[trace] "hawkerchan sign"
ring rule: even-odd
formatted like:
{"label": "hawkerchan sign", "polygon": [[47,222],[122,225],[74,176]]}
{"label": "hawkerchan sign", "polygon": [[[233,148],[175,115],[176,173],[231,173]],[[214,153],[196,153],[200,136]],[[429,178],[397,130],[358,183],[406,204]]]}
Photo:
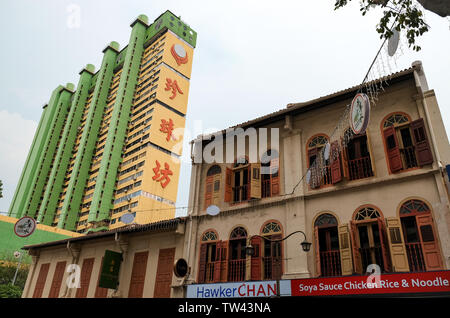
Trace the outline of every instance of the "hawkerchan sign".
{"label": "hawkerchan sign", "polygon": [[[280,296],[330,296],[334,295],[391,294],[432,293],[450,293],[450,271],[435,271],[431,272],[382,274],[376,277],[372,275],[302,279],[286,280],[280,280]],[[229,298],[252,297],[272,297],[277,295],[277,285],[276,281],[262,281],[252,282],[243,282],[212,284],[199,284],[189,285],[187,289],[187,298]]]}

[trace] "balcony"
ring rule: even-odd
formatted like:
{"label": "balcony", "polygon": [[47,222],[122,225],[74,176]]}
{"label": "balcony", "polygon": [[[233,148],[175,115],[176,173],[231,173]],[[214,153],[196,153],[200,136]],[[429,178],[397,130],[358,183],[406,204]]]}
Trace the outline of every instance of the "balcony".
{"label": "balcony", "polygon": [[348,161],[349,177],[350,180],[354,180],[366,178],[374,176],[373,175],[373,171],[372,169],[370,156],[366,156],[368,157],[364,157]]}

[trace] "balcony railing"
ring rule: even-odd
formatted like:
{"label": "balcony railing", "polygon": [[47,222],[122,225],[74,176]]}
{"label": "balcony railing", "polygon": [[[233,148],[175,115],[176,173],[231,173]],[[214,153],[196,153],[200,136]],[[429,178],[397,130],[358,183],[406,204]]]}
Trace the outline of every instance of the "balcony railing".
{"label": "balcony railing", "polygon": [[281,277],[281,261],[279,258],[275,258],[275,257],[270,256],[268,257],[262,257],[263,263],[264,274],[263,279],[265,280],[280,279]]}
{"label": "balcony railing", "polygon": [[341,269],[340,254],[339,250],[334,250],[336,251],[328,251],[320,252],[321,274],[321,276],[340,276],[341,274]]}
{"label": "balcony railing", "polygon": [[246,262],[245,258],[240,260],[230,260],[228,266],[228,281],[244,281],[245,279],[245,274]]}
{"label": "balcony railing", "polygon": [[261,194],[262,198],[269,197],[271,196],[271,186],[270,179],[266,180],[262,180]]}
{"label": "balcony railing", "polygon": [[214,273],[216,266],[216,262],[210,262],[206,264],[205,282],[208,283],[213,282],[214,280]]}
{"label": "balcony railing", "polygon": [[405,243],[410,269],[411,272],[417,272],[424,271],[426,270],[425,265],[421,244],[420,242],[416,243]]}
{"label": "balcony railing", "polygon": [[385,268],[383,258],[383,252],[381,246],[375,246],[377,247],[359,248],[362,262],[362,267],[364,273],[369,265],[372,264],[376,264],[380,266],[382,272],[385,272]]}
{"label": "balcony railing", "polygon": [[358,159],[350,160],[348,161],[349,175],[350,180],[355,180],[369,177],[373,176],[373,173],[371,163],[370,156],[366,156],[368,157],[363,157]]}
{"label": "balcony railing", "polygon": [[406,167],[404,168],[407,169],[415,167],[419,167],[418,166],[416,158],[415,150],[414,146],[410,146],[410,147],[401,148],[400,151],[404,159]]}
{"label": "balcony railing", "polygon": [[248,199],[248,185],[244,185],[242,186],[233,187],[232,189],[233,193],[233,202],[239,202],[244,201]]}

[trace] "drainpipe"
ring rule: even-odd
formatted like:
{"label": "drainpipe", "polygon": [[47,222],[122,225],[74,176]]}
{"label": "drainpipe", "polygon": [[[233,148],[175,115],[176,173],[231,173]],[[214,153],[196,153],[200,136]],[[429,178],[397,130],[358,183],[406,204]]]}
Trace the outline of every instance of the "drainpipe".
{"label": "drainpipe", "polygon": [[[72,259],[71,260],[71,264],[77,264],[79,259],[81,249],[79,245],[71,244],[70,245],[70,241],[68,241],[66,247]],[[70,298],[71,296],[71,289],[69,289],[69,287],[67,283],[66,282],[66,286],[65,291],[62,297],[63,298]]]}
{"label": "drainpipe", "polygon": [[123,266],[127,255],[129,243],[126,241],[122,240],[119,234],[120,233],[115,233],[115,237],[114,239],[122,254],[122,263],[119,270],[119,280],[117,288],[114,291],[111,296],[111,298],[121,298],[123,297],[123,293],[120,289],[120,285],[121,277],[123,276],[124,266]]}

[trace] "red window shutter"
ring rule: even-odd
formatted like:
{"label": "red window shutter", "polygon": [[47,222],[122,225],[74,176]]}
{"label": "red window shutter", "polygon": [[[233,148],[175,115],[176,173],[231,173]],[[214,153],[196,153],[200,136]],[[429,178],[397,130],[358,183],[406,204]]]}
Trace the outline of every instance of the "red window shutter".
{"label": "red window shutter", "polygon": [[80,278],[80,288],[78,288],[76,294],[75,298],[86,298],[88,293],[91,275],[94,262],[94,258],[90,258],[88,259],[84,259],[82,266]]}
{"label": "red window shutter", "polygon": [[391,265],[390,254],[386,236],[386,229],[385,224],[381,218],[377,218],[379,233],[380,241],[382,250],[382,254],[385,272],[391,272]]}
{"label": "red window shutter", "polygon": [[275,158],[270,161],[271,181],[271,196],[278,195],[280,191],[279,190],[280,183],[279,180],[279,158]]}
{"label": "red window shutter", "polygon": [[232,169],[231,169],[227,167],[226,170],[225,190],[225,196],[224,201],[227,202],[231,202],[232,194]]}
{"label": "red window shutter", "polygon": [[252,237],[250,243],[254,249],[254,254],[251,258],[251,280],[261,280],[261,267],[262,263],[261,252],[261,245],[262,239],[259,237]]}
{"label": "red window shutter", "polygon": [[221,278],[221,282],[225,282],[227,281],[228,269],[228,259],[229,255],[228,250],[229,241],[224,241],[222,242],[221,253],[221,275],[220,273]]}
{"label": "red window shutter", "polygon": [[206,180],[205,199],[205,209],[206,209],[212,204],[213,186],[213,176],[207,176]]}
{"label": "red window shutter", "polygon": [[39,273],[34,291],[33,296],[33,298],[41,298],[43,293],[44,288],[50,265],[50,263],[46,263],[41,265]]}
{"label": "red window shutter", "polygon": [[147,263],[149,251],[143,252],[135,253],[134,257],[132,270],[129,290],[128,294],[128,298],[142,298],[143,294],[146,272]]}
{"label": "red window shutter", "polygon": [[403,169],[402,161],[398,141],[396,135],[395,129],[392,125],[383,131],[385,142],[386,150],[388,158],[389,166],[391,172],[395,172]]}
{"label": "red window shutter", "polygon": [[330,149],[331,169],[331,173],[332,183],[335,184],[341,181],[342,181],[341,163],[340,156],[339,145],[338,141],[335,141],[331,143]]}
{"label": "red window shutter", "polygon": [[197,282],[200,283],[201,283],[205,282],[205,278],[207,257],[207,245],[208,244],[204,243],[200,246],[199,265],[198,277]]}
{"label": "red window shutter", "polygon": [[362,266],[360,250],[360,245],[359,240],[357,236],[357,227],[355,222],[350,220],[351,235],[353,257],[353,260],[354,272],[358,274],[362,274]]}
{"label": "red window shutter", "polygon": [[65,271],[66,265],[66,261],[62,261],[57,263],[56,266],[49,295],[48,297],[51,298],[58,298],[63,278]]}
{"label": "red window shutter", "polygon": [[416,217],[423,254],[427,271],[443,270],[443,263],[438,241],[437,242],[433,221],[431,214],[426,214],[424,215],[417,215]]}
{"label": "red window shutter", "polygon": [[220,282],[221,278],[221,268],[222,262],[221,264],[222,250],[222,241],[218,241],[216,244],[216,253],[214,263],[214,272],[213,281],[216,282]]}
{"label": "red window shutter", "polygon": [[99,283],[103,266],[104,257],[102,257],[102,261],[101,261],[99,273],[97,283],[95,294],[94,298],[106,298],[107,296],[108,288],[99,287]]}
{"label": "red window shutter", "polygon": [[421,118],[417,120],[412,122],[411,123],[411,127],[413,131],[418,164],[422,166],[422,165],[431,164],[433,161],[433,156],[431,150],[424,123],[424,120]]}
{"label": "red window shutter", "polygon": [[320,177],[319,170],[317,167],[317,163],[316,165],[318,154],[318,148],[308,149],[308,158],[309,168],[311,172],[310,182],[309,184],[311,189],[315,189],[320,187]]}
{"label": "red window shutter", "polygon": [[175,248],[170,248],[166,249],[162,249],[159,251],[158,264],[155,283],[154,290],[154,298],[169,298],[171,294],[171,289],[173,274],[173,270],[175,254]]}
{"label": "red window shutter", "polygon": [[345,139],[341,138],[341,149],[342,149],[341,153],[342,165],[343,173],[343,177],[349,179],[348,157],[348,152],[347,145],[344,140]]}
{"label": "red window shutter", "polygon": [[316,276],[318,277],[322,275],[321,270],[320,252],[319,235],[318,230],[319,230],[317,226],[315,226],[314,229],[315,250],[315,256],[316,272]]}

